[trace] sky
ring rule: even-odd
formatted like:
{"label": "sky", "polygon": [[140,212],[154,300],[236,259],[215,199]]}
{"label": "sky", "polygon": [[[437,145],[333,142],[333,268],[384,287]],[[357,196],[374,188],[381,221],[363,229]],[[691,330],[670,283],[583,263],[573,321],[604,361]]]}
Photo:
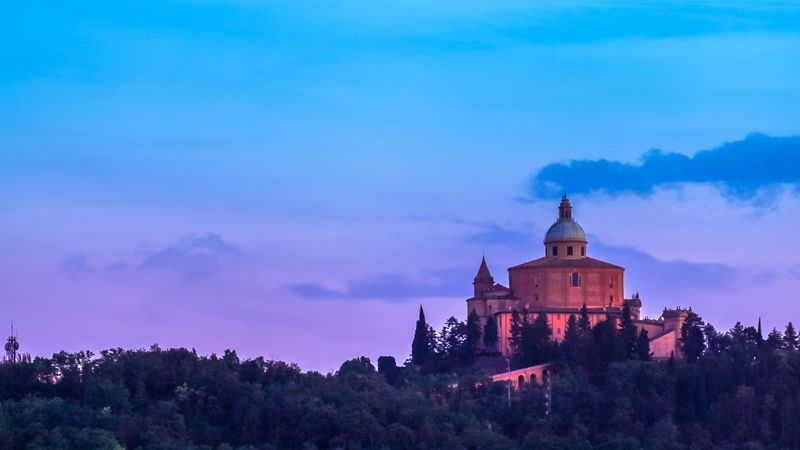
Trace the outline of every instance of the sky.
{"label": "sky", "polygon": [[664,307],[690,306],[720,330],[761,319],[767,329],[800,319],[800,239],[796,238],[800,196],[800,6],[794,2],[635,2],[317,1],[311,2],[179,1],[79,2],[12,2],[0,18],[0,328],[14,321],[24,352],[46,356],[61,350],[184,346],[205,354],[234,348],[244,357],[262,356],[296,362],[306,370],[334,371],[343,360],[362,355],[408,357],[419,304],[437,329],[451,315],[464,319],[472,278],[484,254],[497,281],[507,282],[507,267],[543,256],[543,234],[555,218],[561,193],[571,196],[575,217],[589,235],[588,254],[626,267],[626,295],[640,292],[646,316],[657,317]]}

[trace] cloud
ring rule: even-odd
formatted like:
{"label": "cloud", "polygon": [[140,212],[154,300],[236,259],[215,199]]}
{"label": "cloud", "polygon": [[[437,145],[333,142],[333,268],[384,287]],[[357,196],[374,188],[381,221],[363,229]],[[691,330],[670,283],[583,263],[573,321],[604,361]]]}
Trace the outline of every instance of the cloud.
{"label": "cloud", "polygon": [[201,278],[213,276],[220,270],[220,262],[224,259],[241,257],[242,253],[238,248],[223,240],[221,236],[213,233],[209,233],[200,237],[188,237],[181,240],[145,257],[138,267],[143,270],[168,270],[176,272],[188,278]]}
{"label": "cloud", "polygon": [[640,290],[643,296],[651,294],[661,298],[671,298],[687,304],[686,296],[715,291],[734,289],[738,284],[755,275],[744,269],[720,263],[695,262],[682,260],[663,260],[633,247],[608,245],[595,241],[590,244],[589,250],[592,256],[626,267],[626,288],[629,294]]}
{"label": "cloud", "polygon": [[472,267],[459,267],[455,268],[433,269],[425,271],[418,277],[413,277],[406,274],[396,273],[389,273],[379,274],[360,279],[348,281],[343,289],[339,290],[333,289],[317,283],[308,283],[292,284],[285,287],[295,294],[308,299],[341,299],[364,300],[377,299],[395,301],[417,300],[422,298],[452,296],[469,296],[471,289],[471,284],[476,268]]}
{"label": "cloud", "polygon": [[84,255],[75,255],[68,258],[61,264],[60,268],[61,272],[72,276],[76,276],[94,272],[87,259]]}
{"label": "cloud", "polygon": [[481,245],[526,244],[532,242],[533,233],[529,230],[518,230],[501,226],[496,224],[485,224],[480,227],[480,230],[466,238],[467,243]]}
{"label": "cloud", "polygon": [[701,151],[692,156],[655,150],[644,153],[638,165],[603,159],[597,160],[572,160],[567,163],[556,163],[545,166],[531,179],[530,192],[534,198],[550,198],[562,192],[577,194],[597,192],[611,194],[629,192],[641,195],[651,194],[656,187],[684,183],[709,183],[720,187],[723,193],[730,198],[758,202],[768,201],[768,194],[784,185],[800,186],[800,136],[774,137],[762,134],[751,134],[742,140],[726,143],[713,149]]}

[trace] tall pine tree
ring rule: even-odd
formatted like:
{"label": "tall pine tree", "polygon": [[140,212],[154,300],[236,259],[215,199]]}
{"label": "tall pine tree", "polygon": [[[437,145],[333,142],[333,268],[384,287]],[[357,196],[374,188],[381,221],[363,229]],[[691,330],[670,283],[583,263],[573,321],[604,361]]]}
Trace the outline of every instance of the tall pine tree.
{"label": "tall pine tree", "polygon": [[413,338],[411,360],[413,364],[420,365],[430,362],[432,349],[430,332],[429,327],[426,321],[422,305],[420,305],[419,313],[419,317],[416,323],[415,333]]}
{"label": "tall pine tree", "polygon": [[591,328],[591,323],[586,303],[583,303],[580,312],[580,317],[578,323],[579,329],[585,331],[589,331]]}
{"label": "tall pine tree", "polygon": [[783,337],[783,348],[787,350],[793,351],[798,349],[798,335],[791,321],[786,326],[785,331]]}
{"label": "tall pine tree", "polygon": [[783,338],[781,334],[777,329],[778,328],[773,327],[773,330],[769,333],[765,343],[771,348],[774,349],[778,349],[782,347],[783,342]]}

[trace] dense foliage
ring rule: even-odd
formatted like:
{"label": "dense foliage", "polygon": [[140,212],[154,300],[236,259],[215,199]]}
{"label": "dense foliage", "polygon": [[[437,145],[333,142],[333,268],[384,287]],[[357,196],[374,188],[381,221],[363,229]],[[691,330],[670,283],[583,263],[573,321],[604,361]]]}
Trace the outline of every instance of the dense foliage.
{"label": "dense foliage", "polygon": [[[0,365],[0,448],[226,448],[500,449],[515,448],[796,448],[800,446],[800,357],[797,334],[790,323],[784,334],[774,329],[765,340],[758,328],[738,325],[721,334],[693,313],[682,336],[684,351],[693,356],[686,360],[650,361],[639,337],[622,322],[602,322],[591,329],[582,317],[573,317],[563,344],[541,344],[536,317],[519,318],[518,358],[526,351],[535,359],[537,348],[553,359],[557,373],[552,382],[552,416],[545,415],[543,387],[536,385],[514,392],[509,405],[504,384],[489,382],[470,360],[476,356],[468,340],[480,339],[466,322],[451,321],[427,343],[428,366],[409,363],[399,368],[392,357],[380,357],[377,370],[366,357],[346,361],[336,374],[302,373],[297,366],[259,358],[241,362],[234,351],[205,357],[185,349],[107,350],[96,356],[89,353],[59,353],[52,357]],[[422,326],[428,339],[432,335],[422,316]],[[523,328],[531,328],[526,342]]]}

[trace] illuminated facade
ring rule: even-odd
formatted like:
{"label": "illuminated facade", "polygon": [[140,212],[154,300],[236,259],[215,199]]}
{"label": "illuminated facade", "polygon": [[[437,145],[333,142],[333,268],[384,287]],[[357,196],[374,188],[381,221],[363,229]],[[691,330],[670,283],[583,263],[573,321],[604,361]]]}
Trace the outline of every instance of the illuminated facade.
{"label": "illuminated facade", "polygon": [[484,258],[473,283],[474,289],[473,296],[467,300],[468,313],[474,310],[483,325],[489,320],[496,320],[499,332],[499,341],[496,349],[483,349],[489,352],[499,352],[503,355],[509,355],[512,351],[510,345],[510,328],[512,311],[527,309],[532,315],[545,314],[551,329],[553,339],[561,341],[564,337],[570,314],[579,317],[581,308],[585,303],[592,325],[608,318],[618,320],[626,303],[629,307],[637,329],[647,329],[654,358],[665,358],[674,353],[678,357],[677,339],[680,327],[688,311],[682,309],[666,310],[659,320],[640,320],[641,301],[638,294],[628,299],[624,299],[624,268],[613,264],[589,257],[588,244],[584,230],[572,217],[572,206],[565,195],[559,206],[559,217],[546,233],[544,241],[545,256],[509,268],[509,287],[496,283]]}

